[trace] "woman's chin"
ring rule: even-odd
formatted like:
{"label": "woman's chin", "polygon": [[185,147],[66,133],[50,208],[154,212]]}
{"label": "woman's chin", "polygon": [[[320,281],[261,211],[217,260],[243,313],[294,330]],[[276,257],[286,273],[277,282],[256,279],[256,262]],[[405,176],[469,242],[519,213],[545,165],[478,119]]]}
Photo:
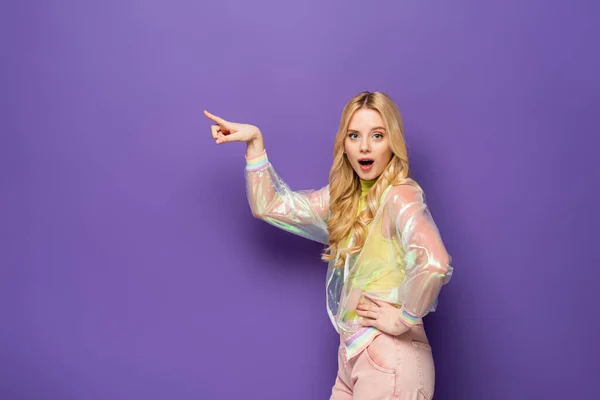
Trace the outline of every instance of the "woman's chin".
{"label": "woman's chin", "polygon": [[374,180],[378,178],[380,174],[377,171],[371,170],[367,172],[360,170],[356,170],[355,168],[355,172],[359,177],[359,178],[363,180],[368,181]]}

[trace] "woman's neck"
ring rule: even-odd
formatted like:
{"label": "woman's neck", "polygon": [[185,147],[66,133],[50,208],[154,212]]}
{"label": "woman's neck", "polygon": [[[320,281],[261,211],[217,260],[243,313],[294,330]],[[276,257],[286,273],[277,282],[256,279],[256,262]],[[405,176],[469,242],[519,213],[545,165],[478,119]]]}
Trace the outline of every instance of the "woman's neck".
{"label": "woman's neck", "polygon": [[369,191],[373,186],[375,184],[376,180],[366,180],[360,179],[361,191],[361,196],[362,198],[366,197],[366,196]]}

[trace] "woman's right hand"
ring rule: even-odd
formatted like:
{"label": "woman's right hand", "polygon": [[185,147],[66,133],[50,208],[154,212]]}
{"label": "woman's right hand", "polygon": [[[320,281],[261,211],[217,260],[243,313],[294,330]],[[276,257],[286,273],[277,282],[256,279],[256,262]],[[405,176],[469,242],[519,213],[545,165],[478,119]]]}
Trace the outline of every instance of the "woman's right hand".
{"label": "woman's right hand", "polygon": [[261,134],[260,130],[255,126],[247,124],[243,124],[227,121],[208,112],[209,111],[204,110],[204,115],[216,123],[211,126],[212,137],[216,140],[216,144],[231,142],[235,141],[247,143],[259,138]]}
{"label": "woman's right hand", "polygon": [[243,124],[227,121],[204,110],[204,115],[217,124],[211,126],[212,135],[218,145],[219,144],[236,141],[239,142],[245,142],[247,146],[246,151],[246,157],[252,157],[264,152],[264,144],[260,130],[255,126],[247,124]]}

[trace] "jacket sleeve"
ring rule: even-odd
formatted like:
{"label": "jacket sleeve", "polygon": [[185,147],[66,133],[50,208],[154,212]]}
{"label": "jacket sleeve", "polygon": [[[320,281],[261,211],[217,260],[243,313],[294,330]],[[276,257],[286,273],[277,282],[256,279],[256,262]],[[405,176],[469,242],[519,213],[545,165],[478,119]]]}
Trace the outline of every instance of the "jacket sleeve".
{"label": "jacket sleeve", "polygon": [[292,233],[324,244],[328,244],[328,237],[327,222],[329,210],[329,187],[325,186],[318,190],[312,190],[292,191],[289,187],[277,174],[267,158],[267,154],[264,152],[251,158],[246,157],[246,167],[245,172],[247,197],[253,216],[279,228]]}
{"label": "jacket sleeve", "polygon": [[403,265],[405,272],[405,277],[398,290],[398,299],[402,307],[402,322],[410,326],[422,323],[422,317],[435,310],[438,296],[443,285],[449,282],[454,268],[450,266],[451,258],[446,250],[437,227],[425,202],[423,192],[416,186],[406,184],[395,186],[391,189],[386,204],[388,218],[393,219],[389,222],[394,234],[404,250]]}

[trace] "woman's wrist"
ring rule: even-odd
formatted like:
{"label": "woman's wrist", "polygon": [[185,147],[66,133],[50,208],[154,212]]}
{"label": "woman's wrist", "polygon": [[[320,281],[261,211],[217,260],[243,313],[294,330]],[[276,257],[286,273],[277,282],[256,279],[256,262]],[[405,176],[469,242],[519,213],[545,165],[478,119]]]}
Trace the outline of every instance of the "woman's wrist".
{"label": "woman's wrist", "polygon": [[[268,167],[269,161],[263,145],[262,150],[258,152],[252,151],[247,153],[245,157],[246,159],[246,170],[250,172],[255,172],[263,169]],[[253,150],[258,150],[257,148]]]}
{"label": "woman's wrist", "polygon": [[253,158],[262,154],[265,150],[264,143],[261,132],[257,129],[251,140],[246,143],[246,159]]}

